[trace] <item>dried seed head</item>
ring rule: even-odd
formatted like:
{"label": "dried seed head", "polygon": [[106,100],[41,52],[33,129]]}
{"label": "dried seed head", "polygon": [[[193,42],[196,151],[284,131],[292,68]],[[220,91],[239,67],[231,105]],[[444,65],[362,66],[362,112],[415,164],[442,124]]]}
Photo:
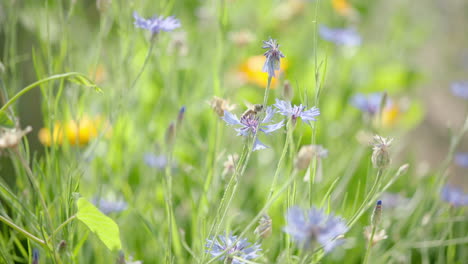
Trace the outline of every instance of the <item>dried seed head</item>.
{"label": "dried seed head", "polygon": [[229,111],[229,112],[235,109],[235,106],[230,104],[229,103],[228,101],[219,97],[216,96],[215,95],[209,103],[211,107],[218,115],[218,116],[223,117],[224,115],[224,111]]}
{"label": "dried seed head", "polygon": [[223,174],[233,173],[235,171],[235,167],[237,162],[239,158],[238,154],[235,153],[233,154],[228,155],[227,159],[224,163],[224,169]]}
{"label": "dried seed head", "polygon": [[29,126],[22,130],[18,128],[10,129],[2,129],[2,131],[0,131],[0,150],[9,148],[13,148],[17,146],[21,140],[21,138],[27,134],[28,133],[32,131],[32,128]]}
{"label": "dried seed head", "polygon": [[373,150],[372,159],[372,163],[375,168],[382,169],[386,168],[390,163],[391,161],[390,155],[388,151],[389,148],[393,140],[394,139],[387,139],[377,135],[375,136],[374,137]]}
{"label": "dried seed head", "polygon": [[320,145],[304,145],[306,146],[302,146],[297,156],[295,166],[296,164],[296,168],[300,170],[305,169],[308,167],[313,157],[315,157],[318,159],[326,158],[328,155],[328,150],[324,148]]}
{"label": "dried seed head", "polygon": [[[386,233],[385,229],[381,229],[380,231],[376,232],[375,233],[372,239],[372,245],[374,245],[378,242],[387,239],[388,237]],[[364,235],[367,241],[369,242],[371,238],[372,234],[372,226],[367,226],[364,231]]]}
{"label": "dried seed head", "polygon": [[296,158],[295,165],[296,168],[300,170],[302,170],[308,168],[312,158],[314,155],[314,146],[312,145],[306,145],[302,146]]}
{"label": "dried seed head", "polygon": [[272,220],[267,214],[263,214],[259,221],[259,225],[258,226],[255,230],[254,233],[263,238],[266,238],[271,235],[272,231]]}

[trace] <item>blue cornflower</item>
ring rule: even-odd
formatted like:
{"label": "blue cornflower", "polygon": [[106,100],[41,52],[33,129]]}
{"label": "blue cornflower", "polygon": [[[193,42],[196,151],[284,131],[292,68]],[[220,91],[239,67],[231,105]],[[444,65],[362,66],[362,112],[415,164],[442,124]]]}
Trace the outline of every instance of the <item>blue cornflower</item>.
{"label": "blue cornflower", "polygon": [[323,25],[320,25],[319,29],[319,33],[321,37],[325,40],[335,43],[336,45],[349,46],[359,46],[361,43],[361,38],[360,36],[354,29],[350,28],[348,29],[330,28]]}
{"label": "blue cornflower", "polygon": [[316,121],[316,117],[320,115],[320,111],[317,107],[313,107],[308,110],[305,110],[306,107],[302,105],[302,104],[298,106],[296,105],[292,106],[290,102],[277,99],[276,98],[276,103],[274,106],[278,109],[280,114],[289,117],[291,117],[294,122],[296,122],[297,118],[299,117],[310,125],[310,121]]}
{"label": "blue cornflower", "polygon": [[358,93],[351,98],[351,104],[363,112],[367,113],[372,116],[376,114],[378,112],[383,99],[384,93],[374,93],[366,95],[359,93]]}
{"label": "blue cornflower", "polygon": [[447,184],[442,189],[441,193],[441,197],[442,199],[450,204],[455,207],[466,206],[468,205],[468,194],[465,194],[462,189],[455,187],[452,186]]}
{"label": "blue cornflower", "polygon": [[116,212],[120,212],[126,209],[127,209],[128,204],[124,201],[117,201],[107,200],[103,198],[97,199],[99,198],[94,198],[92,201],[93,204],[98,207],[101,212],[107,215],[108,214]]}
{"label": "blue cornflower", "polygon": [[180,27],[181,25],[180,21],[173,16],[172,16],[165,18],[162,16],[153,16],[152,18],[146,19],[143,18],[139,16],[137,12],[134,12],[133,15],[135,20],[134,25],[137,27],[142,28],[148,30],[152,32],[152,34],[157,34],[161,31],[169,32],[174,30],[175,29]]}
{"label": "blue cornflower", "polygon": [[456,96],[464,99],[468,99],[468,81],[458,81],[460,82],[455,82],[451,84],[451,88],[452,94]]}
{"label": "blue cornflower", "polygon": [[[275,112],[271,107],[268,107],[266,111],[266,116],[262,121],[258,115],[247,114],[249,115],[243,115],[240,120],[233,114],[225,110],[222,119],[229,125],[236,125],[241,127],[235,128],[238,133],[238,135],[246,137],[252,135],[256,135],[258,131],[268,134],[272,132],[277,130],[283,126],[283,121],[275,124],[267,125],[262,125],[271,122]],[[253,150],[257,150],[269,148],[261,142],[257,138],[254,143]]]}
{"label": "blue cornflower", "polygon": [[288,210],[287,217],[287,225],[283,230],[292,237],[294,241],[305,248],[315,247],[317,242],[324,248],[325,252],[331,251],[334,247],[343,243],[344,242],[340,237],[345,234],[348,230],[344,220],[331,214],[327,215],[322,211],[313,207],[308,211],[304,211],[297,207],[293,207]]}
{"label": "blue cornflower", "polygon": [[468,152],[460,152],[455,155],[455,163],[459,166],[464,168],[468,168]]}
{"label": "blue cornflower", "polygon": [[[262,249],[258,243],[252,244],[246,241],[248,240],[242,238],[238,240],[238,236],[235,236],[231,234],[227,235],[219,235],[218,238],[211,237],[211,238],[207,240],[206,246],[207,250],[206,252],[211,254],[214,257],[224,254],[223,256],[219,257],[219,260],[223,260],[228,259],[223,263],[241,264],[246,262],[241,260],[251,260],[256,258],[260,256],[259,254]],[[227,252],[223,252],[229,248],[230,248]]]}
{"label": "blue cornflower", "polygon": [[152,153],[146,153],[144,156],[144,160],[146,164],[150,167],[158,169],[164,169],[167,165],[168,161],[166,156],[164,155],[156,155]]}
{"label": "blue cornflower", "polygon": [[268,73],[269,77],[275,77],[275,70],[280,70],[280,59],[285,57],[283,53],[279,50],[280,45],[279,44],[278,45],[276,40],[275,40],[271,38],[270,37],[268,41],[263,41],[264,45],[261,47],[264,49],[269,49],[263,54],[266,58],[266,60],[262,69],[262,71]]}

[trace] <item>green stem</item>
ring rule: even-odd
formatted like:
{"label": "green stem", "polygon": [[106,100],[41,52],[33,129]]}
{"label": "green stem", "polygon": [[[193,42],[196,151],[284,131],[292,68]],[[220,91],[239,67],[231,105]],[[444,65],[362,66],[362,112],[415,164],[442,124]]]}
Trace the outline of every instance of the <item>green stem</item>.
{"label": "green stem", "polygon": [[272,78],[270,75],[268,78],[267,85],[265,91],[263,103],[263,107],[264,105],[265,109],[267,104],[269,92],[272,79]]}
{"label": "green stem", "polygon": [[369,259],[370,254],[373,243],[373,241],[375,233],[377,226],[378,225],[373,225],[372,228],[372,232],[370,238],[368,242],[368,245],[365,256],[363,263],[363,264],[367,264]]}
{"label": "green stem", "polygon": [[289,120],[287,127],[287,133],[286,138],[281,156],[277,164],[277,166],[272,182],[267,200],[270,199],[273,194],[279,172],[284,158],[286,155],[288,149],[289,137],[290,132],[291,134],[291,129],[289,129],[289,125],[290,121]]}
{"label": "green stem", "polygon": [[291,176],[288,181],[284,184],[276,194],[270,198],[270,199],[246,227],[240,235],[239,235],[237,240],[232,243],[230,247],[226,248],[222,253],[215,257],[214,257],[207,262],[207,264],[211,263],[215,261],[221,257],[232,248],[237,245],[237,243],[258,221],[266,211],[279,197],[290,185],[292,183],[293,183],[297,175],[298,175],[297,170],[294,169]]}
{"label": "green stem", "polygon": [[36,87],[46,82],[61,79],[72,77],[74,76],[83,78],[87,80],[89,82],[95,87],[97,86],[83,74],[76,72],[68,72],[70,73],[59,74],[48,77],[35,82],[31,84],[24,88],[9,100],[0,109],[0,113],[4,112],[4,111],[23,95],[27,92]]}
{"label": "green stem", "polygon": [[52,238],[53,236],[54,238],[57,233],[59,231],[65,226],[70,223],[70,222],[76,218],[76,214],[74,215],[69,218],[54,230],[52,234],[48,239],[49,242]]}
{"label": "green stem", "polygon": [[[227,195],[231,188],[233,188],[233,192],[235,191],[235,187],[237,184],[237,179],[238,179],[237,175],[243,166],[247,159],[246,157],[248,152],[249,152],[249,142],[244,143],[244,148],[242,153],[239,159],[239,161],[234,172],[231,177],[226,187],[218,207],[216,215],[214,222],[211,227],[209,233],[210,237],[214,229],[215,231],[213,236],[216,237],[219,232],[220,222],[221,224],[224,218],[224,213],[222,217],[221,218],[221,213],[223,208],[226,201]],[[205,260],[206,254],[204,254],[202,259],[202,263],[205,263]],[[208,251],[211,250],[211,246],[208,250]],[[232,186],[235,185],[234,187]]]}
{"label": "green stem", "polygon": [[142,67],[141,68],[138,74],[132,83],[130,87],[130,90],[132,90],[141,76],[145,69],[151,55],[154,45],[156,37],[156,35],[152,35],[150,42],[151,40],[150,46],[148,50],[148,52],[145,58],[145,60]]}
{"label": "green stem", "polygon": [[366,210],[369,205],[369,201],[372,200],[372,199],[375,194],[376,190],[381,178],[383,171],[382,169],[378,169],[377,176],[371,189],[358,210],[357,210],[355,214],[348,223],[348,226],[350,229],[359,218]]}
{"label": "green stem", "polygon": [[20,233],[39,244],[44,247],[46,247],[46,245],[45,241],[33,235],[27,231],[20,227],[15,224],[8,219],[0,215],[0,221],[1,221],[9,226],[13,229]]}
{"label": "green stem", "polygon": [[[48,225],[49,228],[52,229],[52,222],[48,208],[37,181],[28,163],[21,154],[18,149],[15,149],[15,152],[22,165],[26,171],[26,173],[31,184],[34,190],[37,194],[44,211],[44,213],[46,217]],[[54,237],[55,236],[52,236],[52,242]]]}

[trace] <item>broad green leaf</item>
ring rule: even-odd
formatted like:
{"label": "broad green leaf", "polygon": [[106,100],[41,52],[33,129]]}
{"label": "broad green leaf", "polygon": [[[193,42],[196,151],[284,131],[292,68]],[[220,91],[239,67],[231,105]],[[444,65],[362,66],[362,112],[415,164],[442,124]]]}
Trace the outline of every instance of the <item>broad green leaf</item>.
{"label": "broad green leaf", "polygon": [[77,214],[77,218],[87,226],[91,231],[95,233],[104,244],[111,250],[120,250],[122,246],[119,233],[119,227],[112,219],[105,215],[101,212],[91,203],[84,198],[79,198],[77,202],[78,210]]}
{"label": "broad green leaf", "polygon": [[10,128],[14,128],[14,123],[8,116],[5,112],[0,112],[0,127]]}

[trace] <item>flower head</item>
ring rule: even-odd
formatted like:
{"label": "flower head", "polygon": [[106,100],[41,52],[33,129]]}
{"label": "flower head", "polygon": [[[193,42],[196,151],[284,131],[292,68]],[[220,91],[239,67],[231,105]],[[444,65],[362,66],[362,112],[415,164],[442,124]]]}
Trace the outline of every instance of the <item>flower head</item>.
{"label": "flower head", "polygon": [[285,57],[283,53],[279,50],[280,45],[279,44],[278,45],[276,40],[275,40],[271,38],[270,37],[268,41],[263,41],[264,45],[261,47],[264,49],[269,49],[263,54],[266,58],[266,60],[262,69],[262,71],[268,73],[269,77],[275,77],[275,71],[280,69],[280,59]]}
{"label": "flower head", "polygon": [[468,81],[458,81],[460,82],[455,82],[451,84],[451,88],[452,94],[456,96],[464,99],[468,99]]}
{"label": "flower head", "polygon": [[388,150],[392,143],[393,139],[388,139],[378,135],[374,136],[373,150],[372,159],[372,163],[375,168],[381,169],[386,168],[389,164],[391,160]]}
{"label": "flower head", "polygon": [[[247,242],[247,239],[240,238],[231,234],[230,235],[226,234],[227,235],[220,235],[216,238],[212,237],[208,239],[206,244],[207,252],[211,254],[214,257],[220,256],[222,254],[224,255],[218,258],[221,260],[225,260],[227,257],[227,262],[223,262],[226,263],[239,264],[246,263],[241,260],[251,260],[256,258],[260,256],[259,254],[261,250],[260,245],[256,243],[254,244]],[[228,252],[223,252],[228,249],[229,248]]]}
{"label": "flower head", "polygon": [[319,33],[321,37],[325,40],[335,43],[336,45],[345,46],[359,46],[361,43],[361,38],[360,36],[354,29],[350,28],[349,29],[329,28],[323,25],[321,25],[319,29]]}
{"label": "flower head", "polygon": [[142,28],[148,30],[152,32],[152,34],[157,34],[161,31],[169,32],[180,27],[181,25],[180,21],[173,16],[168,17],[164,18],[163,16],[153,16],[152,18],[146,19],[143,18],[139,16],[137,12],[134,12],[133,15],[135,20],[134,25],[137,27]]}
{"label": "flower head", "polygon": [[[388,237],[384,228],[380,230],[375,232],[375,233],[372,239],[372,245],[374,245],[379,241],[387,239]],[[364,231],[364,235],[367,241],[368,241],[371,239],[372,233],[372,226],[367,226]]]}
{"label": "flower head", "polygon": [[128,204],[124,201],[121,200],[117,201],[111,200],[107,200],[103,198],[94,198],[92,201],[93,204],[97,206],[102,213],[107,214],[113,213],[116,212],[120,212],[126,209],[127,209]]}
{"label": "flower head", "polygon": [[292,236],[293,239],[304,248],[315,247],[317,242],[324,247],[325,252],[331,251],[334,247],[344,242],[338,238],[344,235],[348,230],[344,220],[331,214],[329,216],[322,211],[313,207],[308,211],[305,212],[297,207],[293,207],[288,210],[287,217],[287,225],[284,229],[285,232]]}
{"label": "flower head", "polygon": [[450,204],[455,207],[467,206],[468,204],[468,194],[465,194],[462,189],[449,185],[445,185],[442,189],[441,193],[441,197],[442,199]]}
{"label": "flower head", "polygon": [[17,146],[20,142],[22,137],[32,131],[32,128],[29,126],[22,130],[18,128],[9,129],[5,129],[1,128],[0,131],[0,150],[9,148],[13,148]]}
{"label": "flower head", "polygon": [[277,99],[276,98],[276,103],[274,106],[278,109],[280,114],[288,117],[292,118],[293,122],[297,122],[296,121],[299,117],[310,125],[310,121],[316,121],[316,117],[320,115],[320,111],[317,107],[313,107],[308,110],[304,110],[307,108],[301,104],[301,105],[297,106],[297,105],[292,106],[290,102],[285,101]]}
{"label": "flower head", "polygon": [[[246,115],[242,116],[240,121],[236,116],[226,110],[222,119],[229,125],[235,125],[240,127],[234,129],[238,132],[238,135],[246,137],[255,135],[259,132],[266,134],[268,134],[279,129],[283,126],[283,121],[278,123],[269,125],[264,124],[270,123],[274,115],[275,111],[269,106],[266,111],[266,116],[261,120],[258,115]],[[268,147],[261,142],[257,138],[254,143],[253,150],[258,150],[267,148]]]}
{"label": "flower head", "polygon": [[464,168],[468,168],[468,152],[460,152],[455,155],[455,163],[459,166]]}
{"label": "flower head", "polygon": [[318,161],[319,160],[328,156],[328,150],[324,148],[320,145],[304,145],[300,149],[295,161],[295,167],[300,170],[302,170],[308,168],[311,161],[313,157],[316,157]]}
{"label": "flower head", "polygon": [[373,116],[378,113],[382,103],[382,101],[384,98],[384,93],[374,93],[367,95],[362,94],[358,93],[351,98],[351,104],[363,112],[368,114],[371,116]]}
{"label": "flower head", "polygon": [[218,116],[223,117],[224,115],[224,111],[231,111],[235,109],[235,105],[231,105],[228,101],[222,98],[215,96],[214,96],[209,103],[211,107],[218,115]]}

